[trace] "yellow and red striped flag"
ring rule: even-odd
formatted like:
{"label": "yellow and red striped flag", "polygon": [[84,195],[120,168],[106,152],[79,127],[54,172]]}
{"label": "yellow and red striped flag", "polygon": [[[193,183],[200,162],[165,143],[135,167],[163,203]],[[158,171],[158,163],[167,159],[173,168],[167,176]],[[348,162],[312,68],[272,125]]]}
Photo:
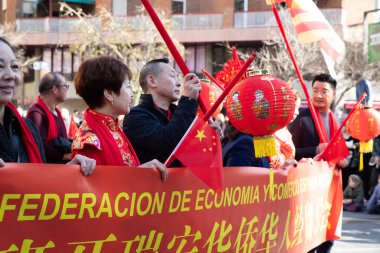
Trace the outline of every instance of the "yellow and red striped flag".
{"label": "yellow and red striped flag", "polygon": [[[299,42],[303,44],[314,42],[319,42],[320,47],[330,74],[335,75],[334,66],[340,55],[344,54],[345,48],[344,42],[340,38],[321,12],[312,0],[283,0],[280,2],[286,2],[290,12],[293,24],[297,33]],[[265,0],[269,4],[280,1],[277,0]]]}

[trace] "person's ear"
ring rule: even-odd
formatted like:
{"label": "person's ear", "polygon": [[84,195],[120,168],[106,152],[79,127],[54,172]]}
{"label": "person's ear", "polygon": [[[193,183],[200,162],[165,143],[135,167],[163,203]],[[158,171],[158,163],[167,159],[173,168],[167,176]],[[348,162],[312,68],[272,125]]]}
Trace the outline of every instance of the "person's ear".
{"label": "person's ear", "polygon": [[104,97],[109,103],[113,104],[113,100],[114,100],[113,96],[112,91],[108,90],[104,90],[103,95],[104,93]]}
{"label": "person's ear", "polygon": [[157,83],[156,80],[153,75],[148,75],[146,80],[147,80],[148,87],[152,88],[156,88],[157,87]]}
{"label": "person's ear", "polygon": [[58,92],[59,87],[54,85],[52,88],[53,93],[55,94],[59,93]]}

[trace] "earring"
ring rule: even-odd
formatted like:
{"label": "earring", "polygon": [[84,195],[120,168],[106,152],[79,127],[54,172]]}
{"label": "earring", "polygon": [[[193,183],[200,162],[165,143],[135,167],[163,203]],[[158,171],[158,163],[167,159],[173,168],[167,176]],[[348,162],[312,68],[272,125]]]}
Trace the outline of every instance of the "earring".
{"label": "earring", "polygon": [[114,100],[113,99],[110,101],[112,105],[114,104]]}

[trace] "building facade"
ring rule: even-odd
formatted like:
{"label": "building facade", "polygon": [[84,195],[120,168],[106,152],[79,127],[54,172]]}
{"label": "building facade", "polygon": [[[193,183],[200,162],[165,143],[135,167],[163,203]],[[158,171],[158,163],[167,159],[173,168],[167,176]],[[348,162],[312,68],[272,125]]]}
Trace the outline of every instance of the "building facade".
{"label": "building facade", "polygon": [[[279,31],[270,6],[266,5],[265,0],[151,0],[152,5],[158,10],[164,10],[166,15],[174,21],[173,35],[177,40],[185,45],[187,52],[186,60],[190,70],[199,74],[204,67],[213,74],[219,71],[222,65],[229,57],[228,52],[224,44],[228,43],[244,51],[256,50],[262,46],[262,41]],[[25,49],[27,56],[38,56],[39,60],[35,67],[26,74],[24,79],[26,83],[22,102],[26,105],[33,101],[37,95],[35,83],[39,80],[42,71],[57,71],[63,73],[68,80],[72,80],[81,62],[81,57],[71,54],[68,47],[76,35],[75,25],[79,20],[71,17],[65,17],[57,0],[0,0],[1,10],[0,19],[2,23],[15,23],[17,32],[25,34],[22,45]],[[360,5],[351,0],[313,0],[341,36],[350,36],[349,29],[355,30],[358,34],[362,33],[363,12],[379,8],[379,1],[373,0],[362,0]],[[65,2],[74,8],[79,8],[87,14],[96,14],[104,8],[123,22],[134,24],[136,30],[143,29],[139,24],[137,14],[142,5],[139,0],[58,0]],[[72,88],[69,93],[70,98],[77,98]]]}

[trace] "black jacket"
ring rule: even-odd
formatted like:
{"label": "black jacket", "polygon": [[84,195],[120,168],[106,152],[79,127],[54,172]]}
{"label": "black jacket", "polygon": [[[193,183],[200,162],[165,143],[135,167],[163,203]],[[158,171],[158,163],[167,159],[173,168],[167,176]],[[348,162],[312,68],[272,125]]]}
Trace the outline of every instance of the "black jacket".
{"label": "black jacket", "polygon": [[302,158],[313,158],[316,154],[316,149],[320,142],[319,136],[316,129],[309,109],[301,110],[297,117],[292,123],[287,126],[289,130],[292,135],[292,139],[296,149],[295,155],[295,159],[299,160]]}
{"label": "black jacket", "polygon": [[[151,95],[147,94],[143,94],[140,98],[140,104],[137,106],[131,109],[130,113],[125,116],[123,124],[123,130],[127,137],[130,141],[141,163],[147,162],[153,159],[157,159],[162,162],[166,160],[184,135],[195,118],[198,106],[197,101],[186,97],[181,97],[177,106],[173,104],[168,108],[171,112],[171,119],[169,121],[166,115],[155,106]],[[177,163],[173,163],[172,167],[180,165]]]}
{"label": "black jacket", "polygon": [[[9,108],[5,107],[4,120],[4,125],[0,125],[0,158],[4,160],[4,162],[18,162],[27,163],[29,162],[28,155],[21,137],[20,127],[16,117],[13,113]],[[45,162],[45,155],[43,146],[41,138],[37,129],[33,122],[31,120],[24,118],[24,119],[33,136],[41,155],[42,160]]]}
{"label": "black jacket", "polygon": [[242,134],[237,135],[235,139],[228,142],[223,146],[223,166],[228,167],[244,167],[242,166],[257,167],[270,168],[270,164],[267,157],[260,158],[256,158],[254,148],[253,142],[253,138],[251,135],[240,133]]}

